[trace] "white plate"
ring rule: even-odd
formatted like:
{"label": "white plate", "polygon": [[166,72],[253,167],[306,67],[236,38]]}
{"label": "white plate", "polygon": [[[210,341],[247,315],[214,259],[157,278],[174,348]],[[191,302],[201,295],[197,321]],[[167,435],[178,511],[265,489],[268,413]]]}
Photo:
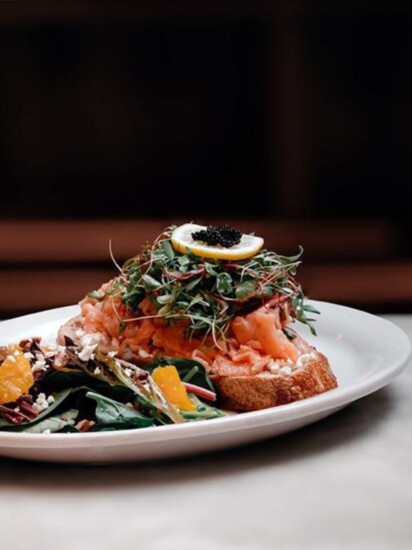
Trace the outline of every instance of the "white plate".
{"label": "white plate", "polygon": [[[318,336],[313,338],[305,327],[298,325],[298,331],[327,356],[338,379],[339,387],[324,394],[301,401],[265,410],[233,415],[222,418],[178,425],[155,427],[127,431],[77,434],[28,434],[0,432],[0,455],[24,459],[60,462],[110,462],[166,458],[226,448],[279,435],[312,423],[333,413],[352,402],[377,390],[393,380],[407,365],[411,352],[411,344],[408,337],[395,325],[381,318],[350,308],[323,302],[311,302],[322,312],[316,325]],[[0,344],[6,344],[30,336],[40,336],[53,339],[59,326],[78,312],[78,306],[69,306],[14,319],[0,323]]]}

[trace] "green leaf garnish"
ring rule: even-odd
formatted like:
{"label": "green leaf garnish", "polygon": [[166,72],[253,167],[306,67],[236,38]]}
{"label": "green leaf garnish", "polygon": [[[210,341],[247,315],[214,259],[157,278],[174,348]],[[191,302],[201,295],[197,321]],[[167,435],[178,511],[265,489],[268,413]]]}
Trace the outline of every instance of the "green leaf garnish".
{"label": "green leaf garnish", "polygon": [[51,433],[57,432],[69,426],[73,426],[77,417],[78,417],[79,411],[75,409],[71,409],[63,412],[59,415],[49,417],[29,427],[24,427],[21,431],[25,433],[33,433],[38,434],[43,433],[47,430]]}
{"label": "green leaf garnish", "polygon": [[103,301],[105,296],[97,291],[90,291],[92,292],[88,292],[87,295],[89,297],[100,302],[101,301]]}
{"label": "green leaf garnish", "polygon": [[56,393],[49,394],[54,396],[54,401],[48,408],[39,413],[37,417],[32,420],[23,422],[19,424],[15,424],[11,423],[4,419],[0,418],[0,429],[7,431],[21,431],[26,428],[33,426],[52,414],[66,399],[71,393],[71,388],[67,388],[63,390]]}
{"label": "green leaf garnish", "polygon": [[249,259],[236,261],[205,259],[188,250],[183,254],[173,249],[171,238],[174,227],[169,227],[152,245],[148,245],[135,257],[130,259],[124,264],[121,274],[115,281],[116,292],[120,294],[123,303],[133,315],[122,320],[122,327],[136,318],[142,319],[146,316],[138,309],[141,303],[147,296],[157,311],[157,315],[170,323],[180,320],[187,320],[187,337],[196,333],[205,338],[211,336],[217,346],[225,337],[234,316],[245,314],[272,300],[279,304],[290,304],[289,312],[292,317],[301,322],[308,325],[313,333],[312,320],[304,312],[313,312],[307,304],[301,287],[294,278],[303,250],[300,246],[298,254],[289,257],[276,254],[267,250],[262,250]]}
{"label": "green leaf garnish", "polygon": [[186,421],[195,421],[211,419],[218,418],[225,416],[223,412],[216,408],[202,401],[196,396],[194,394],[188,393],[189,397],[195,403],[196,407],[196,411],[186,411],[182,412],[182,415]]}
{"label": "green leaf garnish", "polygon": [[95,418],[98,423],[98,428],[102,428],[129,429],[147,427],[154,424],[154,419],[145,416],[133,408],[109,398],[93,392],[86,392],[86,397],[96,402]]}

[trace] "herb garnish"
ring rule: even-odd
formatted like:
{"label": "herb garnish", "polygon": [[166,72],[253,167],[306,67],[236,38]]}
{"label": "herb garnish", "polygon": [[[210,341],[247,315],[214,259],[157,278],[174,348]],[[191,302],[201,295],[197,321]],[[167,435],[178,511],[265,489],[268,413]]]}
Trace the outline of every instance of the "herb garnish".
{"label": "herb garnish", "polygon": [[[205,259],[192,253],[189,249],[183,254],[175,251],[171,243],[171,237],[174,226],[170,226],[152,244],[145,246],[138,255],[130,259],[124,264],[109,293],[111,295],[120,295],[122,303],[126,306],[133,317],[120,320],[123,327],[129,322],[147,318],[160,317],[171,323],[185,318],[188,322],[187,330],[189,338],[194,333],[213,337],[215,344],[219,346],[219,340],[224,339],[231,321],[234,316],[252,311],[263,304],[288,308],[291,316],[301,322],[308,325],[311,331],[315,333],[311,323],[314,319],[308,318],[306,312],[316,313],[314,307],[304,304],[304,295],[301,287],[294,278],[303,250],[301,246],[298,255],[289,257],[279,255],[267,250],[262,250],[251,258],[237,261]],[[139,308],[140,303],[148,296],[157,311],[156,315],[145,315]]]}

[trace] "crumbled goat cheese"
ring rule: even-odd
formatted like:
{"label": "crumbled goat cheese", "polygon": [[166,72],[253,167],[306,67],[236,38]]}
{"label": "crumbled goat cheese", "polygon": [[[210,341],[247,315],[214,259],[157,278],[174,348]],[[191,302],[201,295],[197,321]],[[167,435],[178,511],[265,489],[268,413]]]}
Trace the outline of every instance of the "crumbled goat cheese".
{"label": "crumbled goat cheese", "polygon": [[83,329],[79,328],[75,331],[75,335],[79,338],[81,338],[85,333]]}
{"label": "crumbled goat cheese", "polygon": [[90,360],[93,360],[95,356],[94,352],[97,347],[97,343],[93,345],[85,346],[81,351],[77,352],[77,356],[78,356],[80,360],[86,362]]}
{"label": "crumbled goat cheese", "polygon": [[40,393],[37,398],[35,402],[33,404],[33,408],[35,409],[39,412],[46,410],[49,406],[49,402],[44,393]]}
{"label": "crumbled goat cheese", "polygon": [[301,355],[298,359],[296,363],[296,367],[298,368],[303,366],[306,363],[311,360],[316,359],[317,356],[315,352],[309,352],[311,353],[306,353]]}
{"label": "crumbled goat cheese", "polygon": [[48,366],[46,362],[45,358],[41,353],[37,353],[36,356],[36,361],[32,367],[32,372],[35,372],[48,369]]}
{"label": "crumbled goat cheese", "polygon": [[117,352],[115,351],[110,351],[108,354],[108,355],[110,358],[114,358],[116,356]]}
{"label": "crumbled goat cheese", "polygon": [[101,340],[101,335],[97,333],[86,334],[85,332],[80,329],[82,334],[79,333],[80,340],[80,344],[83,349],[77,353],[79,359],[86,362],[95,358],[94,352],[98,346]]}
{"label": "crumbled goat cheese", "polygon": [[144,350],[139,350],[138,353],[141,358],[146,359],[144,358],[149,358],[150,356],[150,354]]}
{"label": "crumbled goat cheese", "polygon": [[267,366],[268,370],[273,374],[279,374],[280,366],[274,359],[270,360]]}
{"label": "crumbled goat cheese", "polygon": [[29,360],[34,359],[34,357],[33,353],[29,352],[25,352],[23,355],[25,358]]}
{"label": "crumbled goat cheese", "polygon": [[55,399],[53,395],[50,395],[47,399],[47,401],[49,405],[54,403],[55,401]]}
{"label": "crumbled goat cheese", "polygon": [[96,375],[100,375],[101,373],[101,369],[98,367],[96,367],[93,372],[95,376]]}
{"label": "crumbled goat cheese", "polygon": [[15,350],[13,354],[16,358],[17,357],[21,354],[20,353],[17,349],[16,352]]}
{"label": "crumbled goat cheese", "polygon": [[101,335],[97,333],[91,333],[89,334],[84,334],[81,338],[81,345],[87,347],[85,346],[97,345],[100,343],[101,339]]}
{"label": "crumbled goat cheese", "polygon": [[126,376],[131,377],[133,371],[131,371],[133,370],[129,368],[125,368],[124,371],[126,375]]}
{"label": "crumbled goat cheese", "polygon": [[7,360],[13,363],[14,362],[16,362],[16,358],[12,355],[8,355],[7,358]]}
{"label": "crumbled goat cheese", "polygon": [[289,375],[293,372],[292,371],[291,367],[287,366],[280,368],[279,373],[279,374],[284,375]]}

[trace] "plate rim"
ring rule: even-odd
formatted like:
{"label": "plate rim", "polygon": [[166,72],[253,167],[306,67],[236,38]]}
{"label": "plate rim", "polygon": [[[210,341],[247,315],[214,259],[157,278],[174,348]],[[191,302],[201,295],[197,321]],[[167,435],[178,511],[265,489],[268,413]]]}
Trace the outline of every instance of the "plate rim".
{"label": "plate rim", "polygon": [[[66,447],[69,441],[72,447],[80,448],[89,447],[95,442],[102,446],[125,445],[131,445],[197,437],[202,437],[226,431],[246,430],[259,426],[273,425],[321,413],[329,410],[341,408],[382,388],[394,379],[407,367],[412,354],[412,343],[407,334],[396,324],[382,317],[354,308],[330,302],[317,300],[308,300],[308,302],[321,307],[331,307],[378,321],[396,333],[403,345],[399,355],[395,360],[357,383],[343,388],[339,387],[321,394],[292,403],[255,411],[250,411],[211,420],[161,426],[154,426],[132,430],[120,430],[113,432],[102,432],[47,434],[36,434],[0,431],[0,448],[47,447],[56,449]],[[17,317],[0,322],[0,331],[4,323],[18,323],[31,317],[56,313],[68,313],[79,305],[68,305]]]}

